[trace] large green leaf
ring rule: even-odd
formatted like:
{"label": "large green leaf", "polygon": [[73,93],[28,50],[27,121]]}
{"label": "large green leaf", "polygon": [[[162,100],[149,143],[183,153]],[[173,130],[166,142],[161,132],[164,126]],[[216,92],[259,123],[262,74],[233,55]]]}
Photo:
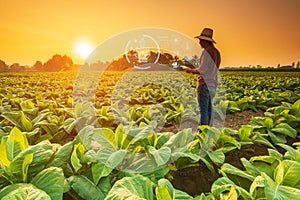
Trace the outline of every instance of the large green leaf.
{"label": "large green leaf", "polygon": [[28,173],[30,176],[34,176],[39,172],[44,169],[47,163],[49,162],[56,151],[58,147],[58,145],[54,144],[52,144],[48,141],[44,141],[42,142],[37,144],[33,146],[31,146],[21,153],[22,154],[28,152],[33,153],[33,159],[29,166]]}
{"label": "large green leaf", "polygon": [[51,112],[45,112],[47,113],[42,113],[40,114],[35,118],[31,121],[34,126],[35,128],[36,126],[37,125],[34,125],[42,121],[47,118],[47,116],[51,114]]}
{"label": "large green leaf", "polygon": [[[240,196],[244,198],[242,199],[248,200],[253,199],[247,190],[242,187],[237,186],[235,183],[228,178],[226,177],[222,177],[218,179],[212,184],[212,185],[211,189],[212,193],[216,199],[222,199],[222,198],[230,200],[233,199],[238,199],[235,197]],[[233,197],[235,198],[230,198],[231,195]],[[226,193],[228,192],[229,190],[229,194]],[[228,197],[227,195],[228,195],[230,196]]]}
{"label": "large green leaf", "polygon": [[80,143],[76,144],[75,143],[73,151],[71,155],[71,163],[76,173],[78,172],[78,171],[82,166],[80,159],[83,155],[85,151],[84,146]]}
{"label": "large green leaf", "polygon": [[226,163],[224,163],[221,168],[220,170],[221,174],[226,175],[224,176],[228,175],[232,175],[240,177],[247,179],[251,181],[253,181],[255,177],[251,175],[247,172],[241,170],[237,168],[230,164]]}
{"label": "large green leaf", "polygon": [[116,146],[115,135],[113,131],[111,129],[107,128],[97,128],[93,130],[92,141],[99,143],[102,147],[107,148],[111,150],[116,150]]}
{"label": "large green leaf", "polygon": [[131,148],[135,146],[135,143],[146,138],[152,134],[153,132],[153,128],[150,126],[145,126],[147,127],[138,128],[134,128],[129,130],[127,134],[132,137],[134,138],[130,140],[129,145],[129,146],[133,146]]}
{"label": "large green leaf", "polygon": [[265,179],[264,183],[265,187],[264,186],[265,196],[267,200],[282,199],[282,200],[289,199],[299,199],[300,191],[300,190],[292,187],[279,185],[267,175],[264,173],[263,172],[261,176]]}
{"label": "large green leaf", "polygon": [[249,189],[250,194],[253,198],[257,198],[257,199],[261,197],[264,197],[265,196],[263,191],[262,191],[264,187],[264,180],[261,176],[257,176],[253,182],[252,183],[250,187],[250,191]]}
{"label": "large green leaf", "polygon": [[113,151],[107,148],[104,148],[100,150],[99,151],[96,158],[99,162],[104,164],[108,167],[113,169],[117,167],[120,163],[122,163],[127,153],[127,151],[122,149],[115,151]]}
{"label": "large green leaf", "polygon": [[20,130],[28,132],[32,130],[33,128],[33,126],[31,122],[27,118],[22,111],[17,111],[13,112],[6,112],[1,115],[3,117],[12,123],[20,129]]}
{"label": "large green leaf", "polygon": [[288,145],[284,144],[277,144],[281,147],[287,151],[284,155],[284,158],[292,160],[299,162],[300,162],[300,151],[295,149],[292,147]]}
{"label": "large green leaf", "polygon": [[277,125],[272,129],[270,130],[273,132],[275,132],[283,134],[287,136],[289,136],[293,138],[295,138],[297,134],[297,131],[289,125],[286,123],[281,123]]}
{"label": "large green leaf", "polygon": [[158,150],[153,147],[148,145],[147,148],[150,154],[153,156],[158,167],[163,165],[166,164],[169,160],[171,156],[171,149],[168,147],[163,147],[160,149],[158,149]]}
{"label": "large green leaf", "polygon": [[222,165],[224,163],[225,159],[225,155],[221,150],[218,150],[214,151],[208,151],[208,155],[209,157],[212,161],[214,163],[218,165]]}
{"label": "large green leaf", "polygon": [[244,126],[241,127],[238,132],[239,137],[241,141],[251,141],[251,137],[250,139],[252,132],[252,128],[249,126],[244,125]]}
{"label": "large green leaf", "polygon": [[38,188],[46,192],[51,198],[52,199],[58,200],[62,200],[64,189],[64,180],[65,180],[63,172],[61,168],[53,167],[51,167],[44,170],[39,173],[32,179],[31,183],[37,187]]}
{"label": "large green leaf", "polygon": [[105,197],[101,190],[90,180],[86,177],[81,175],[80,176],[74,175],[70,177],[69,176],[68,181],[69,183],[72,188],[78,195],[84,199],[89,200],[103,200]]}
{"label": "large green leaf", "polygon": [[274,126],[273,119],[269,117],[267,117],[264,122],[265,127],[268,129],[272,129]]}
{"label": "large green leaf", "polygon": [[33,185],[31,184],[27,184],[19,183],[21,184],[16,184],[10,185],[4,188],[0,191],[0,199],[3,200],[51,200],[51,197],[44,191],[39,189]]}
{"label": "large green leaf", "polygon": [[164,146],[170,147],[172,150],[172,151],[176,149],[187,149],[187,144],[189,144],[195,137],[196,136],[192,133],[192,129],[185,129],[170,137],[168,141],[166,142]]}
{"label": "large green leaf", "polygon": [[28,153],[23,155],[19,154],[11,163],[10,166],[10,170],[12,171],[19,182],[27,182],[28,168],[30,163],[32,162],[33,158],[33,153]]}
{"label": "large green leaf", "polygon": [[29,146],[28,143],[26,136],[22,135],[22,132],[16,127],[14,127],[11,131],[6,142],[6,145],[7,157],[9,161],[13,161],[15,157]]}
{"label": "large green leaf", "polygon": [[163,178],[158,181],[158,184],[155,190],[157,200],[191,200],[194,198],[182,191],[175,189],[174,188],[170,182],[166,179]]}
{"label": "large green leaf", "polygon": [[115,183],[110,191],[106,197],[105,200],[124,200],[131,199],[148,200],[152,200],[154,199],[153,192],[153,183],[147,178],[139,175],[135,175],[137,176],[123,178]]}
{"label": "large green leaf", "polygon": [[297,116],[298,117],[300,117],[300,99],[299,99],[292,105],[291,109],[291,113]]}
{"label": "large green leaf", "polygon": [[93,163],[92,166],[91,171],[92,169],[92,173],[94,184],[96,184],[97,185],[99,181],[102,177],[106,177],[107,176],[111,173],[113,169],[106,166],[105,164],[101,163]]}
{"label": "large green leaf", "polygon": [[289,160],[283,160],[277,167],[275,171],[275,182],[279,185],[284,185],[293,187],[299,182],[300,178],[300,163],[295,161]]}
{"label": "large green leaf", "polygon": [[42,120],[44,121],[40,121],[36,123],[35,122],[35,127],[39,127],[44,130],[45,130],[46,133],[50,135],[53,135],[58,132],[59,127],[58,126],[56,123],[49,122],[46,120]]}
{"label": "large green leaf", "polygon": [[8,159],[7,152],[7,143],[4,137],[2,137],[0,147],[0,160],[1,164],[7,167],[9,166],[11,161]]}
{"label": "large green leaf", "polygon": [[71,155],[73,150],[74,144],[74,142],[70,142],[61,147],[59,149],[55,154],[53,159],[48,165],[47,163],[47,167],[60,167],[64,169],[65,166],[69,163]]}

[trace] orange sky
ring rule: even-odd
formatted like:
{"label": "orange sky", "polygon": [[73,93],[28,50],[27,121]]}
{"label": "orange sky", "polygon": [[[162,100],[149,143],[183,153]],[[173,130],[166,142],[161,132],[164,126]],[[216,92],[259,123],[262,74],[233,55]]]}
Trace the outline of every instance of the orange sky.
{"label": "orange sky", "polygon": [[74,53],[73,47],[78,40],[85,38],[92,42],[95,47],[104,41],[121,32],[143,27],[158,27],[171,29],[182,33],[192,38],[200,33],[203,27],[212,27],[214,31],[214,38],[217,42],[216,46],[221,51],[222,57],[221,66],[229,66],[252,65],[275,66],[279,63],[286,65],[300,60],[300,0],[163,0],[85,0],[62,1],[58,0],[45,1],[37,0],[0,0],[0,7],[0,59],[9,64],[17,62],[23,65],[32,65],[38,60],[45,62],[56,53],[69,55],[77,63],[83,62]]}

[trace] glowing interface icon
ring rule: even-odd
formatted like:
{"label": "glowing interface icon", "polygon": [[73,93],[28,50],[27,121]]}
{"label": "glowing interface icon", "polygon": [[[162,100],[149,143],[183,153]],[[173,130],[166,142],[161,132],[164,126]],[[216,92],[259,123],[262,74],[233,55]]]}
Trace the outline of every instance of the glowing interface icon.
{"label": "glowing interface icon", "polygon": [[[157,41],[152,37],[148,35],[144,34],[139,37],[128,41],[125,48],[125,55],[128,62],[133,64],[135,68],[140,69],[149,68],[149,66],[143,64],[149,63],[149,62],[151,58],[151,63],[157,64],[156,63],[158,62],[160,55],[160,47]],[[153,52],[157,52],[155,54],[151,53]]]}

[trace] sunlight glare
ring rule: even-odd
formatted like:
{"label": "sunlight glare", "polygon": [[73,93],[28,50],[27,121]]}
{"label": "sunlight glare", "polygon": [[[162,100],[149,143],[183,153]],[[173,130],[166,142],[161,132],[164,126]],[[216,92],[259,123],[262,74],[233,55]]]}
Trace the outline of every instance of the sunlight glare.
{"label": "sunlight glare", "polygon": [[86,40],[79,40],[81,41],[77,41],[74,46],[73,50],[75,54],[78,58],[85,59],[91,54],[94,48],[93,47],[92,43],[90,41]]}

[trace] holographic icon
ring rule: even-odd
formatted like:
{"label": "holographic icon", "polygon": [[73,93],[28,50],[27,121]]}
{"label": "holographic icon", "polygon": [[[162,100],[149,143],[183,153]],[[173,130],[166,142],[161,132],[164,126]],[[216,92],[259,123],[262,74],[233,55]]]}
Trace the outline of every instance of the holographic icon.
{"label": "holographic icon", "polygon": [[135,38],[131,40],[128,41],[125,48],[125,55],[128,62],[128,63],[132,63],[136,69],[148,69],[152,67],[144,64],[148,64],[150,57],[155,54],[150,53],[152,52],[156,52],[155,56],[157,57],[150,59],[155,61],[151,62],[151,63],[155,64],[158,62],[160,55],[160,48],[158,42],[152,37],[148,35],[144,34],[139,37],[140,38]]}

